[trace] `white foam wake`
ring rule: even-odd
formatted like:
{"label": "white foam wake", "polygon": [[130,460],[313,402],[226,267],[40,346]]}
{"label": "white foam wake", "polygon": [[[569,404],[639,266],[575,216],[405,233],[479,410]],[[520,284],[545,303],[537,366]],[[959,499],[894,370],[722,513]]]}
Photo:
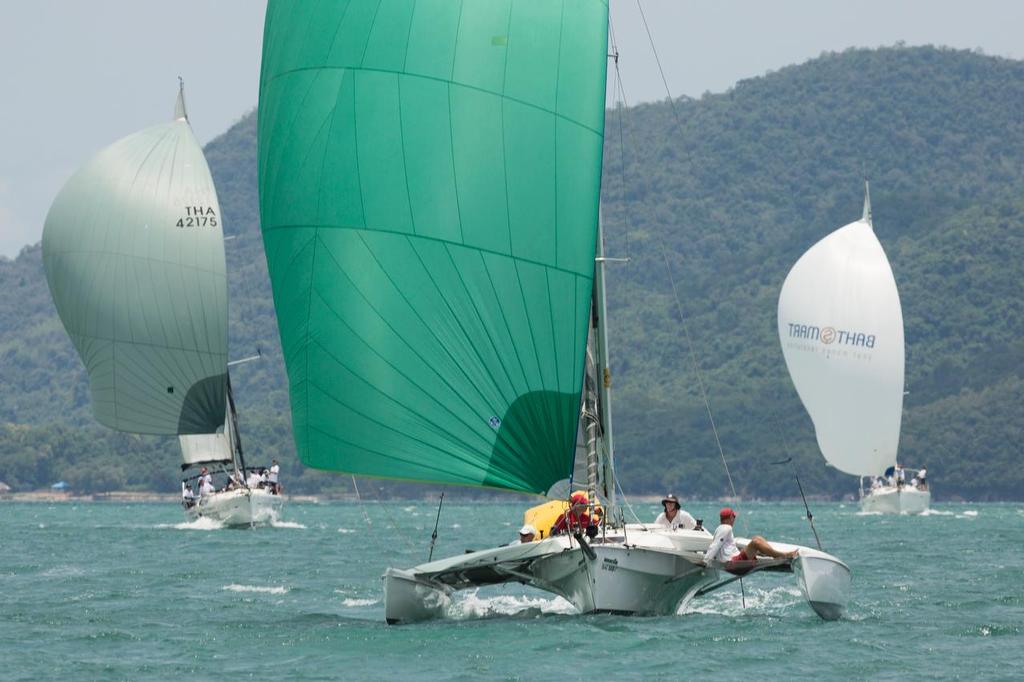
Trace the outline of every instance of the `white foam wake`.
{"label": "white foam wake", "polygon": [[290,589],[283,586],[258,586],[248,585],[230,584],[222,588],[223,590],[244,593],[286,594]]}
{"label": "white foam wake", "polygon": [[360,607],[373,605],[379,603],[380,599],[370,598],[363,599],[355,598],[346,598],[342,600],[342,605],[346,607]]}
{"label": "white foam wake", "polygon": [[202,530],[206,531],[222,529],[225,526],[220,521],[206,517],[198,517],[196,520],[174,524],[159,524],[154,527],[159,528],[169,528],[181,530]]}
{"label": "white foam wake", "polygon": [[491,597],[480,597],[477,590],[467,592],[449,606],[447,616],[456,619],[483,618],[493,616],[562,614],[572,614],[577,612],[571,603],[560,597],[548,598],[542,597],[502,595]]}
{"label": "white foam wake", "polygon": [[305,529],[308,527],[298,522],[286,521],[280,521],[276,519],[272,520],[270,525],[275,528]]}
{"label": "white foam wake", "polygon": [[951,511],[947,511],[931,509],[927,509],[920,514],[920,516],[953,516],[956,514]]}
{"label": "white foam wake", "polygon": [[788,608],[804,600],[799,589],[791,586],[777,586],[767,589],[747,589],[745,599],[739,590],[726,590],[714,592],[707,596],[694,599],[681,613],[708,614],[735,617],[753,614],[773,614]]}

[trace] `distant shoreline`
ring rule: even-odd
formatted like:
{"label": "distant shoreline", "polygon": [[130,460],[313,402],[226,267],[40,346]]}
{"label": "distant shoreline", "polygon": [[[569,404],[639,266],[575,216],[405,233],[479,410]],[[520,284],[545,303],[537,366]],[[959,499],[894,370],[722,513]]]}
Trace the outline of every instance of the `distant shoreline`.
{"label": "distant shoreline", "polygon": [[[165,493],[126,491],[113,491],[104,493],[86,494],[76,494],[47,490],[0,494],[0,502],[70,503],[89,502],[105,502],[144,503],[153,502],[180,503],[180,495]],[[292,502],[317,503],[324,499],[336,500],[355,499],[343,497],[331,497],[327,498],[313,495],[285,495],[285,500]]]}

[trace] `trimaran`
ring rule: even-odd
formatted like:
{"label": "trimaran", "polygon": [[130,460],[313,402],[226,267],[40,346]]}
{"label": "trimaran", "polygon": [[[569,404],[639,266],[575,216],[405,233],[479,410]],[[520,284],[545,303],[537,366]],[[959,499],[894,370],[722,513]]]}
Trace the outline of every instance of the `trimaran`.
{"label": "trimaran", "polygon": [[[526,2],[304,3],[270,0],[266,16],[258,118],[259,173],[262,231],[288,376],[295,442],[301,459],[309,466],[365,476],[475,486],[545,495],[572,473],[578,433],[583,433],[590,504],[602,503],[607,513],[596,538],[561,534],[385,572],[385,620],[397,624],[441,616],[453,590],[510,582],[523,583],[562,596],[583,613],[668,614],[736,577],[701,562],[712,536],[706,531],[665,530],[626,522],[616,496],[602,242],[599,218],[609,11],[606,0]],[[799,560],[762,565],[796,573],[807,600],[822,617],[835,619],[846,604],[850,573],[844,563],[821,551],[799,546]]]}
{"label": "trimaran", "polygon": [[903,315],[893,270],[873,229],[869,188],[866,181],[862,218],[839,228],[816,243],[793,265],[779,293],[778,318],[780,342],[793,383],[814,425],[818,445],[826,461],[840,471],[860,477],[860,504],[862,511],[890,513],[922,513],[929,508],[931,491],[910,481],[864,487],[866,476],[878,482],[896,466],[903,407],[905,360]]}
{"label": "trimaran", "polygon": [[[172,121],[131,134],[100,151],[71,177],[54,200],[46,219],[42,243],[45,274],[60,318],[87,370],[93,413],[101,424],[126,433],[179,436],[183,471],[206,465],[214,475],[245,471],[229,377],[226,267],[221,213],[209,167],[189,123],[181,83]],[[281,498],[261,488],[251,488],[243,482],[235,488],[203,495],[185,508],[186,518],[209,517],[228,525],[246,526],[273,520],[281,506]],[[187,474],[183,489],[197,476]]]}

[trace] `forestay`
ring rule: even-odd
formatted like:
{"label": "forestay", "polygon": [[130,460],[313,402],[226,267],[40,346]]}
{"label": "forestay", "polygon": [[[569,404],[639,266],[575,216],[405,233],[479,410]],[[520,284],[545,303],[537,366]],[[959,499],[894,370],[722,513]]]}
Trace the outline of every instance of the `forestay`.
{"label": "forestay", "polygon": [[797,261],[784,282],[779,301],[778,316],[779,334],[785,359],[797,391],[814,424],[819,447],[826,460],[841,471],[856,475],[877,475],[896,462],[904,388],[904,337],[902,312],[892,269],[871,225],[869,207],[863,219],[840,228],[813,246]]}
{"label": "forestay", "polygon": [[607,37],[606,0],[527,0],[297,3],[271,0],[267,10],[259,110],[259,180],[263,236],[289,379],[293,426],[299,456],[309,466],[370,476],[487,486],[539,493],[570,474],[574,452],[592,289],[602,158]]}
{"label": "forestay", "polygon": [[224,423],[227,349],[227,297],[225,260],[220,210],[207,162],[185,116],[180,92],[176,120],[125,137],[97,154],[67,182],[51,206],[43,233],[43,257],[47,279],[59,316],[87,370],[94,414],[102,424],[123,431],[152,434],[211,433]]}

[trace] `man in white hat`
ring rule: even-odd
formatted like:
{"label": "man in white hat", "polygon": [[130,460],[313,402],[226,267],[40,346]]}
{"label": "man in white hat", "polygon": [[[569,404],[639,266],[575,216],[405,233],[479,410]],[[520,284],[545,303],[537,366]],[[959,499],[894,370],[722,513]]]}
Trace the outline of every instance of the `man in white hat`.
{"label": "man in white hat", "polygon": [[692,530],[696,528],[696,521],[693,516],[681,509],[678,498],[673,494],[665,496],[662,500],[663,512],[655,519],[655,525],[660,527],[672,529]]}
{"label": "man in white hat", "polygon": [[518,541],[511,544],[525,544],[534,542],[537,534],[535,527],[529,524],[527,524],[520,528]]}

